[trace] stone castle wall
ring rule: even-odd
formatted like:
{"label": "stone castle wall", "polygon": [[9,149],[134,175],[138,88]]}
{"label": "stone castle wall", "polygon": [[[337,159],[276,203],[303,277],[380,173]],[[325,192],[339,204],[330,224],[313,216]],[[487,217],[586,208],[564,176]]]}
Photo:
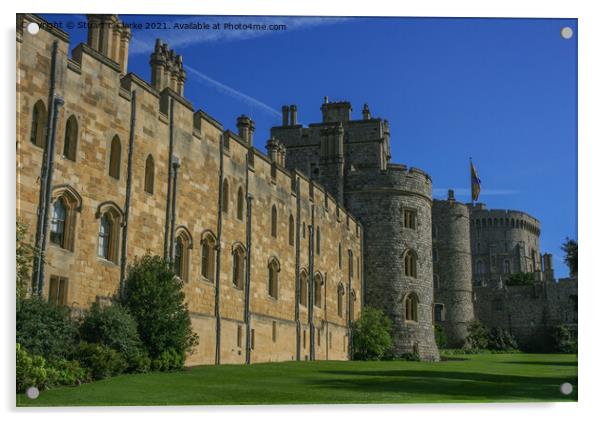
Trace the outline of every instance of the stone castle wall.
{"label": "stone castle wall", "polygon": [[[312,329],[315,359],[347,359],[349,355],[349,323],[358,317],[361,309],[362,286],[361,271],[350,273],[348,265],[338,266],[338,249],[349,251],[359,259],[362,255],[362,228],[323,188],[300,173],[288,171],[252,147],[249,141],[229,131],[202,110],[195,110],[191,103],[168,86],[160,91],[130,72],[123,76],[123,66],[84,44],[77,46],[69,58],[69,37],[58,29],[42,29],[36,36],[22,30],[24,22],[45,23],[34,15],[20,15],[17,37],[17,214],[28,226],[32,236],[36,231],[43,149],[30,142],[33,105],[40,100],[48,107],[52,43],[58,41],[56,93],[64,98],[64,105],[59,109],[53,179],[53,200],[66,188],[81,199],[74,211],[73,247],[71,251],[48,242],[43,295],[47,296],[51,276],[67,279],[66,304],[75,309],[86,309],[94,302],[113,298],[119,289],[121,255],[113,262],[98,256],[99,217],[108,205],[122,218],[126,199],[128,156],[131,152],[131,201],[128,225],[127,259],[129,263],[146,253],[164,255],[170,154],[169,149],[170,127],[173,127],[173,154],[180,162],[177,180],[175,219],[175,233],[191,237],[185,251],[188,263],[185,290],[194,329],[200,336],[200,344],[186,364],[210,364],[216,362],[216,351],[222,363],[245,363],[246,331],[253,335],[250,362],[298,359],[309,359]],[[314,306],[312,319],[306,306],[299,305],[299,272],[310,270],[309,226],[320,232],[320,246],[314,241],[313,275],[322,279],[320,305]],[[250,254],[249,329],[244,318],[245,289],[233,285],[233,250],[239,244]],[[220,269],[212,281],[201,275],[201,242],[207,235],[217,239],[216,262]],[[78,121],[77,151],[74,162],[62,155],[66,120],[73,115]],[[116,135],[121,143],[120,174],[117,179],[109,176],[109,150]],[[268,262],[276,258],[280,267],[277,299],[268,295]],[[154,161],[154,192],[149,194],[144,188],[145,164],[150,155]],[[128,149],[132,96],[136,91],[136,119],[133,149]],[[271,209],[275,204],[278,216],[277,237],[271,237]],[[237,194],[241,188],[245,198],[243,218],[237,216]],[[220,168],[223,172],[221,183],[228,183],[228,194],[220,205]],[[289,217],[294,219],[296,241],[289,243]],[[344,293],[342,316],[337,311],[337,295],[341,287]],[[252,209],[251,223],[247,225],[247,205]],[[246,242],[247,234],[252,238],[248,251]]]}

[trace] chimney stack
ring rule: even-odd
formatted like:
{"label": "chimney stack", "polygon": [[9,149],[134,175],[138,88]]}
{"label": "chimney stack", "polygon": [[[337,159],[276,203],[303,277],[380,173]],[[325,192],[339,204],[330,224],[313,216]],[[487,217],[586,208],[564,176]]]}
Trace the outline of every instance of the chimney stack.
{"label": "chimney stack", "polygon": [[268,141],[266,147],[268,154],[269,159],[273,162],[283,167],[285,166],[286,146],[277,139],[272,137]]}
{"label": "chimney stack", "polygon": [[255,124],[247,115],[242,115],[237,118],[237,122],[238,134],[241,139],[249,146],[253,146],[253,134],[255,130]]}
{"label": "chimney stack", "polygon": [[362,112],[363,120],[370,120],[371,118],[371,114],[367,103],[365,103]]}
{"label": "chimney stack", "polygon": [[87,43],[91,48],[119,64],[122,76],[127,73],[129,42],[131,38],[131,32],[130,28],[124,26],[122,21],[120,21],[117,15],[95,14],[87,14],[88,26],[88,30]]}
{"label": "chimney stack", "polygon": [[183,96],[184,92],[184,85],[186,78],[186,74],[183,68],[183,59],[181,55],[176,55],[173,49],[170,50],[167,44],[157,38],[154,51],[151,55],[150,61],[151,69],[151,85],[159,91],[169,87],[179,95]]}
{"label": "chimney stack", "polygon": [[285,105],[283,105],[282,108],[282,126],[285,127],[289,125],[289,107]]}
{"label": "chimney stack", "polygon": [[297,124],[297,106],[295,105],[291,105],[290,108],[290,125],[292,126],[296,126]]}
{"label": "chimney stack", "polygon": [[452,203],[455,202],[455,193],[453,189],[449,189],[448,192],[448,201]]}

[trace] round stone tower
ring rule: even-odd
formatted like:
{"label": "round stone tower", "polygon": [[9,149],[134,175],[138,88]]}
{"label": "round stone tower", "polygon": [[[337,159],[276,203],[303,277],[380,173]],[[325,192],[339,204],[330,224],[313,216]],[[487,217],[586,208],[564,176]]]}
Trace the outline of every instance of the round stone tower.
{"label": "round stone tower", "polygon": [[474,318],[472,279],[472,269],[470,239],[470,218],[468,206],[455,200],[453,190],[449,190],[448,200],[434,200],[432,209],[433,221],[433,260],[434,272],[433,276],[434,290],[434,313],[435,323],[442,326],[448,341],[448,346],[461,348],[468,333],[468,325]]}
{"label": "round stone tower", "polygon": [[393,322],[394,354],[416,353],[424,360],[439,360],[439,353],[434,339],[433,316],[433,282],[431,217],[432,195],[432,183],[429,175],[418,169],[396,164],[388,164],[384,170],[364,169],[352,169],[345,176],[345,207],[361,220],[364,228],[364,293],[366,305],[383,309]]}
{"label": "round stone tower", "polygon": [[540,222],[535,218],[522,211],[508,210],[487,209],[481,202],[474,205],[469,205],[471,237],[473,261],[473,270],[476,286],[486,286],[499,287],[508,276],[515,273],[535,273],[537,278],[542,277],[542,261],[540,251]]}

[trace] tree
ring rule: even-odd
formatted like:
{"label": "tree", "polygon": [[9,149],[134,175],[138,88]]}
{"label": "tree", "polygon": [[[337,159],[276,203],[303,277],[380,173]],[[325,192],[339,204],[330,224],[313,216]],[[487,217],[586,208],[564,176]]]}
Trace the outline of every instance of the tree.
{"label": "tree", "polygon": [[562,251],[565,253],[564,258],[564,263],[569,267],[570,275],[575,277],[578,273],[578,244],[576,240],[570,239],[567,237],[565,241],[561,247]]}
{"label": "tree", "polygon": [[148,351],[151,358],[159,358],[162,353],[171,349],[181,354],[192,353],[194,347],[198,342],[198,336],[193,332],[191,321],[185,300],[183,289],[183,283],[175,274],[168,262],[158,256],[146,255],[140,259],[136,260],[129,269],[121,301],[137,322],[140,338]]}
{"label": "tree", "polygon": [[382,310],[369,307],[364,307],[360,318],[352,323],[353,345],[353,355],[354,359],[363,360],[380,360],[388,352],[392,345],[391,333],[392,323]]}

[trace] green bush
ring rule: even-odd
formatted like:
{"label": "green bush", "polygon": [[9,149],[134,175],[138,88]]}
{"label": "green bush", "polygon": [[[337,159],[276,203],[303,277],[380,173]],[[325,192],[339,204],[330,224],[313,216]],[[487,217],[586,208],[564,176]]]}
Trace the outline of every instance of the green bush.
{"label": "green bush", "polygon": [[563,324],[553,327],[551,336],[552,338],[552,343],[554,351],[561,353],[577,353],[578,349],[578,344],[577,335],[572,333],[568,326]]}
{"label": "green bush", "polygon": [[185,355],[173,349],[165,350],[158,359],[153,360],[151,366],[153,370],[158,371],[164,371],[179,370],[184,367]]}
{"label": "green bush", "polygon": [[510,351],[518,349],[518,345],[516,340],[511,333],[499,327],[495,327],[490,330],[488,336],[488,344],[487,349],[491,350],[502,351]]}
{"label": "green bush", "polygon": [[392,345],[391,333],[392,323],[382,310],[369,307],[364,307],[360,318],[352,323],[353,347],[353,358],[357,360],[378,360],[383,359],[390,349]]}
{"label": "green bush", "polygon": [[96,380],[105,378],[120,374],[124,372],[128,366],[126,361],[122,354],[115,350],[104,345],[81,342],[75,351],[74,356],[84,368],[88,369],[92,378]]}
{"label": "green bush", "polygon": [[32,354],[41,356],[48,360],[66,357],[73,349],[77,342],[78,332],[77,323],[70,318],[69,309],[62,307],[54,306],[39,298],[33,297],[17,301],[16,316],[16,341]]}
{"label": "green bush", "polygon": [[122,297],[122,303],[129,311],[137,322],[140,338],[152,359],[160,358],[161,354],[170,349],[174,349],[180,354],[191,353],[198,342],[198,336],[194,333],[185,300],[183,289],[183,282],[177,277],[168,263],[163,259],[157,256],[146,255],[141,260],[136,260],[129,270]]}
{"label": "green bush", "polygon": [[86,314],[80,327],[80,335],[82,340],[91,343],[101,344],[111,348],[122,354],[128,363],[128,371],[142,372],[147,371],[150,364],[146,352],[140,339],[135,320],[126,308],[117,303],[109,306],[101,306],[95,303]]}
{"label": "green bush", "polygon": [[442,326],[437,324],[436,326],[435,324],[435,337],[436,343],[438,348],[441,349],[445,348],[447,345],[447,337],[444,330]]}
{"label": "green bush", "polygon": [[525,272],[521,272],[510,275],[506,282],[506,285],[509,286],[532,285],[535,281],[535,275],[533,272],[523,273]]}
{"label": "green bush", "polygon": [[464,347],[463,347],[466,351],[470,350],[475,352],[479,350],[487,349],[489,344],[488,334],[489,335],[488,329],[484,326],[478,321],[473,320],[468,327],[468,335],[465,341]]}
{"label": "green bush", "polygon": [[77,386],[83,383],[89,382],[91,378],[89,370],[81,367],[78,361],[69,361],[62,358],[51,363],[48,368],[48,380],[50,385],[73,386]]}
{"label": "green bush", "polygon": [[48,372],[45,359],[43,357],[29,354],[18,342],[16,345],[16,390],[20,393],[24,392],[30,387],[36,387],[40,390],[44,390],[48,385]]}

